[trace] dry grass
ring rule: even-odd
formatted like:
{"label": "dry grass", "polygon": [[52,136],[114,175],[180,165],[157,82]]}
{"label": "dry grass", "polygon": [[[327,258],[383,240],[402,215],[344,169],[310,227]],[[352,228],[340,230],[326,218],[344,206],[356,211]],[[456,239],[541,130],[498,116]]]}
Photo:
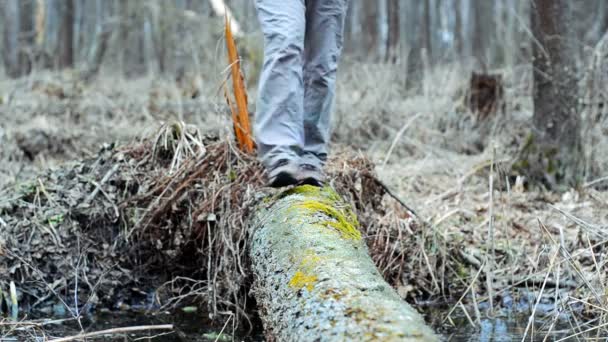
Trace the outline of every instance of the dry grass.
{"label": "dry grass", "polygon": [[[509,169],[531,120],[530,77],[528,68],[502,69],[507,101],[506,112],[487,123],[478,123],[463,105],[467,68],[446,66],[426,75],[420,94],[404,89],[402,73],[395,66],[347,64],[341,73],[335,119],[334,158],[330,165],[336,188],[357,208],[368,244],[379,269],[404,298],[419,304],[450,303],[449,314],[433,323],[446,326],[458,312],[466,312],[467,321],[475,325],[483,319],[491,291],[494,316],[521,310],[546,326],[531,325],[527,334],[547,334],[566,324],[574,334],[591,329],[594,334],[606,336],[606,235],[608,195],[603,181],[561,194],[529,189]],[[129,260],[133,266],[147,259],[146,271],[175,267],[158,289],[167,307],[187,303],[195,297],[209,305],[209,310],[219,315],[225,310],[242,314],[247,310],[245,249],[238,243],[244,239],[242,210],[254,203],[253,192],[262,183],[256,164],[223,140],[214,144],[203,137],[210,131],[225,137],[231,130],[229,113],[223,110],[223,101],[213,80],[196,84],[201,97],[190,99],[186,84],[147,79],[117,85],[109,78],[87,88],[69,75],[47,75],[19,81],[0,83],[0,92],[5,104],[0,107],[0,140],[4,148],[0,152],[0,187],[5,187],[0,203],[12,198],[13,189],[40,170],[79,156],[97,157],[102,142],[131,139],[142,134],[142,127],[153,127],[155,122],[176,120],[195,124],[201,134],[183,124],[167,126],[147,144],[132,145],[122,152],[134,165],[124,162],[108,184],[114,186],[121,175],[132,175],[136,181],[146,177],[150,181],[115,207],[123,213],[133,207],[138,212],[125,215],[137,220],[120,226],[118,241],[129,241],[135,250],[155,252],[154,240],[162,241],[163,256],[151,257],[143,252]],[[604,116],[596,113],[598,123],[589,129],[588,154],[593,156],[587,183],[599,177],[607,164]],[[14,138],[18,134],[30,134],[36,129],[43,131],[52,143],[43,145],[31,160]],[[374,172],[419,215],[419,221],[392,199],[374,179]],[[44,204],[57,191],[36,184],[32,199]],[[176,241],[172,226],[203,243],[199,246],[188,246],[187,239]],[[204,266],[195,275],[182,262],[189,258]],[[106,166],[93,175],[98,184],[111,169]],[[101,191],[95,198],[105,202],[110,213],[115,209]],[[84,198],[98,186],[89,183]],[[9,115],[22,106],[23,116]],[[61,144],[60,151],[44,146]],[[190,222],[179,217],[191,217],[200,222]],[[101,274],[112,274],[110,265]],[[117,189],[131,189],[126,182]],[[61,272],[73,274],[73,266]],[[6,210],[0,217],[7,222]],[[72,276],[65,284],[74,285]]]}
{"label": "dry grass", "polygon": [[[398,73],[384,65],[362,67],[356,75],[349,74],[340,89],[338,123],[336,137],[367,152],[377,164],[380,177],[399,193],[426,221],[424,227],[413,232],[419,247],[400,254],[380,243],[396,260],[406,260],[397,271],[402,292],[420,300],[421,290],[431,298],[460,298],[469,305],[465,316],[479,324],[479,306],[492,308],[492,301],[486,296],[493,291],[494,315],[505,315],[517,310],[508,303],[519,296],[532,294],[531,317],[540,322],[546,317],[550,323],[535,334],[550,334],[558,320],[576,328],[574,332],[595,328],[593,336],[605,336],[606,280],[606,218],[606,189],[600,181],[593,183],[593,179],[605,175],[590,171],[586,180],[596,186],[574,189],[562,194],[530,189],[510,171],[510,165],[527,133],[531,118],[530,77],[526,68],[502,71],[507,93],[506,112],[483,127],[463,105],[463,88],[468,74],[461,69],[440,69],[426,79],[429,91],[418,94],[408,93],[400,84]],[[597,156],[602,154],[608,141],[601,132],[606,117],[597,112],[598,122],[588,133],[597,144],[586,144],[587,154]],[[606,159],[597,157],[590,160],[589,170],[605,170]],[[395,240],[403,243],[413,233],[406,230]],[[378,89],[374,86],[388,81],[389,86]],[[454,309],[460,311],[465,308],[455,304]],[[535,309],[543,305],[543,313]]]}

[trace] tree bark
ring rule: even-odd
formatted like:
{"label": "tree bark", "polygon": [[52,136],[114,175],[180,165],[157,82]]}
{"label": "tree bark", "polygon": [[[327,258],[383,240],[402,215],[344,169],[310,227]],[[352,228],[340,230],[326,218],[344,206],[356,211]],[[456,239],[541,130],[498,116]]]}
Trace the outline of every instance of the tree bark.
{"label": "tree bark", "polygon": [[424,1],[423,9],[421,37],[423,44],[423,48],[425,49],[427,58],[428,58],[429,64],[433,65],[433,61],[432,40],[432,28],[431,15],[430,0]]}
{"label": "tree bark", "polygon": [[389,20],[389,32],[387,52],[388,61],[391,63],[397,63],[400,53],[400,41],[401,43],[400,34],[400,6],[399,2],[391,0],[385,0],[387,1]]}
{"label": "tree bark", "polygon": [[5,72],[9,77],[19,77],[18,54],[19,16],[19,3],[15,0],[8,0],[6,1],[0,1],[0,10],[2,20],[4,24],[3,31],[3,35],[2,56],[4,64]]}
{"label": "tree bark", "polygon": [[491,1],[471,1],[473,8],[472,14],[474,15],[473,21],[474,25],[473,38],[473,48],[472,48],[474,56],[486,72],[493,62],[493,55],[495,52],[493,49],[495,39],[494,35],[496,20],[494,8],[495,4]]}
{"label": "tree bark", "polygon": [[454,11],[455,20],[454,27],[454,56],[458,59],[464,57],[464,40],[463,33],[462,6],[461,2],[455,2],[451,5]]}
{"label": "tree bark", "polygon": [[18,64],[19,76],[27,75],[31,72],[33,61],[33,51],[35,34],[34,15],[34,11],[35,5],[33,0],[21,0],[19,3],[19,12],[20,20],[19,18],[18,53]]}
{"label": "tree bark", "polygon": [[364,1],[360,9],[362,14],[360,25],[365,28],[362,32],[362,36],[360,38],[360,46],[363,50],[362,57],[367,59],[370,56],[377,56],[369,52],[377,50],[377,46],[379,42],[380,31],[379,33],[378,28],[379,5],[377,1]]}
{"label": "tree bark", "polygon": [[73,49],[74,35],[74,19],[75,11],[74,0],[64,0],[58,3],[61,8],[61,21],[59,35],[57,56],[58,56],[57,66],[60,68],[71,68],[74,64],[74,53]]}
{"label": "tree bark", "polygon": [[575,186],[582,181],[584,164],[581,140],[581,119],[578,110],[578,85],[575,55],[576,48],[572,30],[573,22],[568,7],[570,3],[568,0],[536,0],[531,11],[532,30],[538,42],[533,45],[534,114],[532,131],[522,150],[524,156],[521,167],[525,169],[532,180],[539,181],[552,188],[560,185]]}
{"label": "tree bark", "polygon": [[382,62],[386,62],[389,42],[389,18],[388,5],[385,0],[381,0],[377,2],[378,6],[378,14],[376,22],[377,26],[378,36],[378,40],[376,44],[378,59]]}
{"label": "tree bark", "polygon": [[423,318],[386,283],[370,258],[365,244],[357,228],[356,217],[344,204],[337,194],[328,188],[321,189],[310,186],[302,186],[282,193],[265,208],[258,209],[252,225],[252,238],[250,253],[255,278],[253,289],[268,340],[287,341],[351,340],[356,341],[438,341],[437,337],[425,324]]}
{"label": "tree bark", "polygon": [[123,74],[126,78],[141,77],[147,73],[144,50],[144,2],[133,0],[120,2],[121,14],[120,37],[122,53],[120,57],[120,62]]}

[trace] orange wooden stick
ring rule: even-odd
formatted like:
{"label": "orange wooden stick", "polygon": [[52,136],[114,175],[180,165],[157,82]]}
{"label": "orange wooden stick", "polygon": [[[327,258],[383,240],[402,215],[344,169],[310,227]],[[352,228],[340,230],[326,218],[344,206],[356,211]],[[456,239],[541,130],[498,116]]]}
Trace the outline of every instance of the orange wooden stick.
{"label": "orange wooden stick", "polygon": [[233,87],[237,113],[236,116],[232,105],[231,107],[237,140],[239,147],[244,151],[251,154],[254,150],[254,144],[252,138],[248,111],[246,90],[244,84],[243,78],[240,69],[240,63],[236,47],[229,23],[228,16],[225,16],[226,41],[228,53],[228,59],[230,64]]}

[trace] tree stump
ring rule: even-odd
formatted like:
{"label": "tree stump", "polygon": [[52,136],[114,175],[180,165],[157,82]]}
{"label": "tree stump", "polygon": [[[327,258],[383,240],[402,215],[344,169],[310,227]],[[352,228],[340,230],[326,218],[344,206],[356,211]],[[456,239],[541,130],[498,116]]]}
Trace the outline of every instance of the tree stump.
{"label": "tree stump", "polygon": [[504,90],[502,82],[502,76],[498,74],[481,74],[473,72],[470,79],[469,88],[467,92],[467,105],[471,112],[475,113],[477,122],[482,122],[495,115],[498,110],[501,109],[504,104],[503,98],[504,94]]}

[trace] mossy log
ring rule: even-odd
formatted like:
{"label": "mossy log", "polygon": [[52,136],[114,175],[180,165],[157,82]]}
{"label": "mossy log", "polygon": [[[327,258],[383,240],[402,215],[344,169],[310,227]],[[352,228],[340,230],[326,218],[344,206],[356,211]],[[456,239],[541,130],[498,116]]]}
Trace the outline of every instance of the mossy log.
{"label": "mossy log", "polygon": [[253,223],[253,233],[250,253],[255,278],[253,289],[268,340],[281,341],[437,341],[437,337],[424,321],[419,313],[399,297],[395,290],[386,282],[376,268],[359,231],[356,215],[331,188],[317,188],[310,186],[299,186],[266,201],[264,207],[257,210]]}

